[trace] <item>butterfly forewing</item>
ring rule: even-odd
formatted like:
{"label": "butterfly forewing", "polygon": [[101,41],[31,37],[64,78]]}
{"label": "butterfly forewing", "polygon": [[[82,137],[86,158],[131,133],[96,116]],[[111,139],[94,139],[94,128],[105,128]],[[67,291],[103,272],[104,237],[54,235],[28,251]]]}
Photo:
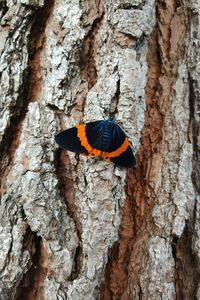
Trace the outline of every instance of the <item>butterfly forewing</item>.
{"label": "butterfly forewing", "polygon": [[84,147],[82,147],[82,146],[79,139],[77,135],[77,129],[78,128],[74,127],[60,133],[55,136],[55,140],[58,145],[62,148],[67,150],[70,151],[78,153],[85,153],[86,151]]}

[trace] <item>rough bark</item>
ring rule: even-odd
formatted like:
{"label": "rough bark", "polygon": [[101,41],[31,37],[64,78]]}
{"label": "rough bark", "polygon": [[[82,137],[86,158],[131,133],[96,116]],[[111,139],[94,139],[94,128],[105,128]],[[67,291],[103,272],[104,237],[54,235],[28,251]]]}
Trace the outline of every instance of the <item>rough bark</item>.
{"label": "rough bark", "polygon": [[[200,1],[150,0],[85,1],[71,0],[32,0],[10,1],[0,2],[0,77],[1,83],[0,98],[0,149],[1,163],[0,167],[1,199],[0,216],[0,299],[4,300],[103,299],[145,299],[200,299],[199,270],[200,246],[200,204],[199,200],[200,184],[200,164],[199,160],[200,140],[199,130],[200,38]],[[124,170],[97,158],[88,158],[62,151],[55,145],[54,137],[57,132],[81,122],[106,118],[111,116],[124,128],[136,154],[137,164],[135,170]]]}

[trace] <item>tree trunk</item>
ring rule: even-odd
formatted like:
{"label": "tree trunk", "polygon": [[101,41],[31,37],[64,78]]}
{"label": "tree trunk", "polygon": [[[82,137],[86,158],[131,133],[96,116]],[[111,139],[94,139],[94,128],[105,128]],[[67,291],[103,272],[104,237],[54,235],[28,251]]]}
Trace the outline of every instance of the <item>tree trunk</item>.
{"label": "tree trunk", "polygon": [[[1,186],[0,251],[0,299],[5,300],[46,300],[63,299],[74,300],[111,299],[115,300],[200,299],[199,269],[200,247],[200,197],[200,163],[199,159],[200,141],[199,129],[200,51],[200,1],[150,0],[85,1],[33,0],[7,1],[0,2],[0,68],[1,90],[0,151],[1,159],[0,174]],[[135,151],[137,162],[136,168],[124,170],[99,158],[89,158],[59,149],[53,140],[56,133],[81,123],[106,118],[113,117],[124,129]]]}

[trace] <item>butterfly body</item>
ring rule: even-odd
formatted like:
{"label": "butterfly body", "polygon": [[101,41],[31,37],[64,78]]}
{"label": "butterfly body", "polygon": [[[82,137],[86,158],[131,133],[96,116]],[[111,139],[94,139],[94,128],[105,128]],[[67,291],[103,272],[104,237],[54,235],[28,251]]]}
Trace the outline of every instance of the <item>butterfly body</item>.
{"label": "butterfly body", "polygon": [[102,126],[103,130],[102,135],[101,147],[102,151],[109,151],[110,146],[112,139],[112,133],[114,129],[115,125],[112,121],[108,120],[106,121],[102,124]]}
{"label": "butterfly body", "polygon": [[136,164],[135,159],[127,138],[125,134],[118,124],[114,122],[110,117],[108,120],[101,120],[93,122],[77,125],[77,126],[64,131],[55,136],[55,140],[61,148],[87,156],[101,156],[109,162],[113,162],[120,166],[125,167],[132,167]]}

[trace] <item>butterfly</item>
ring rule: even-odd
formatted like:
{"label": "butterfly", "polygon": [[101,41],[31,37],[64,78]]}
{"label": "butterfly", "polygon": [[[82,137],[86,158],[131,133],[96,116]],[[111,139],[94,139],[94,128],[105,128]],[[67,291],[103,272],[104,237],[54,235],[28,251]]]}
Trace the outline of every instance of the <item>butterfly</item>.
{"label": "butterfly", "polygon": [[61,148],[87,156],[99,156],[103,157],[106,161],[112,162],[119,166],[128,168],[135,167],[136,161],[128,140],[125,134],[119,125],[111,118],[105,120],[100,120],[92,122],[80,124],[76,126],[66,130],[60,133],[55,136],[55,141]]}

